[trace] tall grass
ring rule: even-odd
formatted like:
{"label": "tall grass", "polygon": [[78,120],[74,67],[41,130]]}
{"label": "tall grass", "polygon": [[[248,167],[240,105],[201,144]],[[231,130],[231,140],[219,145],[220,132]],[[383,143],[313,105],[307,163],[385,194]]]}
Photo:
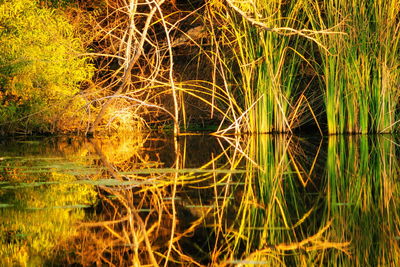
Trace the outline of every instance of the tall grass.
{"label": "tall grass", "polygon": [[[323,122],[315,113],[323,112],[326,116],[326,131],[331,134],[344,133],[384,133],[397,131],[399,127],[398,113],[399,107],[399,46],[400,34],[398,20],[400,9],[398,1],[331,0],[319,1],[268,1],[256,0],[244,1],[226,1],[226,7],[221,9],[218,0],[210,3],[218,8],[211,9],[212,14],[223,22],[219,29],[220,38],[215,38],[216,53],[223,63],[221,69],[225,74],[225,86],[234,102],[239,104],[246,119],[241,120],[242,125],[241,132],[256,132],[260,133],[279,132],[289,132],[304,122],[306,118],[312,118],[318,126]],[[304,71],[304,66],[311,70],[312,79],[318,78],[320,84],[311,86],[310,73]],[[324,108],[320,108],[320,102],[324,102]]]}
{"label": "tall grass", "polygon": [[305,9],[311,25],[314,30],[335,28],[346,34],[324,35],[316,35],[317,40],[328,47],[328,51],[320,49],[321,59],[321,68],[324,76],[323,83],[325,87],[325,101],[328,130],[331,134],[348,132],[353,133],[364,133],[371,132],[378,133],[395,131],[398,127],[396,123],[396,111],[399,101],[398,85],[400,81],[398,64],[400,36],[398,18],[400,7],[398,1],[379,1],[349,0],[343,1],[327,0],[321,2],[309,1]]}
{"label": "tall grass", "polygon": [[[222,57],[228,74],[227,79],[234,82],[230,89],[236,102],[240,102],[248,119],[244,124],[242,131],[263,133],[291,131],[292,122],[289,115],[295,111],[295,104],[299,97],[299,87],[295,82],[302,57],[297,51],[302,41],[298,36],[279,34],[270,30],[274,28],[299,28],[303,20],[301,10],[302,1],[273,1],[256,0],[252,1],[227,1],[228,8],[220,14],[220,18],[229,26],[222,29],[228,45],[224,46],[222,50],[227,52]],[[235,83],[239,88],[235,89]]]}

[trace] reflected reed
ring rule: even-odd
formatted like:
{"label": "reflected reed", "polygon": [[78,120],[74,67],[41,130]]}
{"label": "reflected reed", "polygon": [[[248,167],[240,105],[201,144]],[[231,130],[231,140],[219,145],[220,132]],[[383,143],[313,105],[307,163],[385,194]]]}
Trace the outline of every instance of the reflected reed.
{"label": "reflected reed", "polygon": [[[194,137],[170,138],[146,136],[138,138],[92,140],[88,142],[71,140],[50,143],[52,148],[42,149],[34,164],[32,160],[28,168],[35,170],[40,166],[41,173],[30,172],[25,178],[30,187],[18,182],[26,170],[27,160],[35,152],[31,146],[46,147],[49,143],[24,143],[25,154],[18,152],[19,157],[2,147],[5,156],[1,161],[1,210],[2,214],[0,252],[4,263],[34,263],[81,265],[105,264],[113,266],[135,265],[170,266],[226,266],[269,265],[300,266],[333,264],[358,266],[372,264],[376,266],[397,265],[399,256],[399,197],[399,140],[392,136],[335,136],[315,140],[287,135],[259,135],[255,136]],[[62,218],[58,215],[60,204],[46,200],[46,192],[57,192],[59,186],[70,189],[62,193],[73,202],[65,202],[62,207],[73,220],[65,231],[64,223],[58,221],[61,231],[39,231],[29,226],[36,224],[33,215]],[[13,205],[17,198],[20,202],[35,197],[42,199],[47,206],[34,212]],[[82,188],[83,184],[96,193],[91,205],[76,193],[68,194],[72,188]],[[43,249],[41,255],[35,254],[33,241],[41,242]],[[29,182],[31,177],[38,177],[43,184]],[[49,161],[50,155],[64,155],[56,160]],[[197,166],[194,159],[197,155],[201,159]],[[16,217],[15,213],[32,215]],[[57,238],[47,239],[48,233]],[[66,161],[70,163],[61,165],[60,160]]]}

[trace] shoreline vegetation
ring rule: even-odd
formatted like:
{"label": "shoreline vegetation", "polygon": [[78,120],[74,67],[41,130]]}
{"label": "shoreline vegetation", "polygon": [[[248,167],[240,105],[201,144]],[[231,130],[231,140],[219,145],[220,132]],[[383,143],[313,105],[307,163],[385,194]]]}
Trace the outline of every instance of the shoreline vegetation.
{"label": "shoreline vegetation", "polygon": [[396,0],[323,0],[278,1],[255,0],[242,1],[198,0],[183,1],[177,0],[96,0],[90,1],[68,0],[0,0],[0,135],[43,133],[73,133],[83,134],[135,132],[145,130],[171,130],[176,135],[195,129],[211,131],[220,134],[312,132],[322,134],[338,134],[397,133],[400,128],[400,46],[400,3]]}

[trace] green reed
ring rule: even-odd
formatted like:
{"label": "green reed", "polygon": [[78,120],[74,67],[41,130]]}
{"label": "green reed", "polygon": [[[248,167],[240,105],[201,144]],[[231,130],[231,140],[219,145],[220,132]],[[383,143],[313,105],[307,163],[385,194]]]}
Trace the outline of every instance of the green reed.
{"label": "green reed", "polygon": [[392,132],[398,129],[396,118],[396,109],[398,109],[399,98],[398,87],[400,82],[398,65],[400,33],[398,23],[398,16],[400,12],[400,6],[396,0],[384,1],[347,0],[343,1],[333,0],[326,0],[321,2],[309,1],[305,7],[311,26],[314,30],[335,29],[339,33],[328,35],[317,35],[317,40],[329,49],[320,49],[321,59],[321,68],[323,73],[325,90],[325,101],[328,130],[331,134],[348,132],[355,133],[376,132],[374,133]]}
{"label": "green reed", "polygon": [[[289,132],[308,118],[318,119],[313,112],[320,111],[320,102],[325,102],[322,112],[326,114],[326,131],[331,134],[344,133],[387,133],[399,130],[399,105],[400,95],[399,54],[400,28],[398,21],[400,6],[396,0],[383,1],[349,0],[342,1],[336,0],[273,1],[253,0],[244,2],[227,1],[227,9],[218,14],[224,23],[219,49],[225,53],[219,58],[223,61],[221,70],[227,72],[225,83],[233,102],[239,103],[247,119],[242,131],[263,133],[268,132]],[[309,77],[302,70],[305,65],[313,70],[313,78],[318,77],[320,82],[318,86],[308,84]],[[322,88],[323,101],[319,96]],[[306,107],[306,102],[311,102],[311,106]],[[312,100],[305,96],[313,96]]]}
{"label": "green reed", "polygon": [[[232,69],[228,78],[240,87],[239,91],[235,94],[236,101],[240,102],[247,113],[248,121],[244,131],[262,133],[291,131],[292,126],[290,115],[295,109],[294,105],[299,96],[298,87],[295,83],[301,60],[301,56],[297,50],[300,45],[299,36],[280,34],[267,28],[292,28],[301,23],[301,1],[293,1],[289,4],[285,1],[253,0],[255,1],[240,2],[228,1],[228,11],[221,16],[229,26],[226,35],[229,40],[228,52],[223,59],[228,67]],[[245,14],[239,14],[232,6],[241,10]],[[254,26],[254,22],[258,22],[264,26]]]}

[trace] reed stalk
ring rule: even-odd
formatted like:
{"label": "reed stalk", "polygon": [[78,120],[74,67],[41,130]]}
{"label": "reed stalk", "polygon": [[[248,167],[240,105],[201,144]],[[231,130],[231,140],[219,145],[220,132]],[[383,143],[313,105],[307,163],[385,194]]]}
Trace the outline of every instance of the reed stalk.
{"label": "reed stalk", "polygon": [[398,24],[396,19],[400,12],[400,6],[397,1],[380,1],[348,0],[344,1],[329,0],[320,2],[309,1],[304,11],[308,14],[309,22],[314,30],[336,28],[346,34],[324,35],[317,35],[316,40],[329,48],[329,50],[320,49],[322,70],[324,75],[323,84],[325,88],[325,102],[328,132],[332,134],[341,133],[374,133],[393,132],[398,129],[396,118],[399,100],[398,85],[400,81],[398,72],[399,44],[400,37]]}
{"label": "reed stalk", "polygon": [[286,35],[272,31],[273,28],[280,28],[291,29],[298,26],[302,20],[301,7],[302,1],[296,2],[254,0],[245,2],[233,1],[228,1],[228,8],[219,15],[229,27],[224,29],[228,44],[225,48],[226,53],[223,57],[224,64],[231,69],[227,71],[227,79],[238,85],[239,89],[231,88],[236,101],[240,103],[247,114],[247,123],[241,131],[248,132],[267,133],[292,131],[290,115],[295,109],[294,104],[299,96],[295,81],[302,58],[298,51],[300,44],[299,36],[290,34]]}

